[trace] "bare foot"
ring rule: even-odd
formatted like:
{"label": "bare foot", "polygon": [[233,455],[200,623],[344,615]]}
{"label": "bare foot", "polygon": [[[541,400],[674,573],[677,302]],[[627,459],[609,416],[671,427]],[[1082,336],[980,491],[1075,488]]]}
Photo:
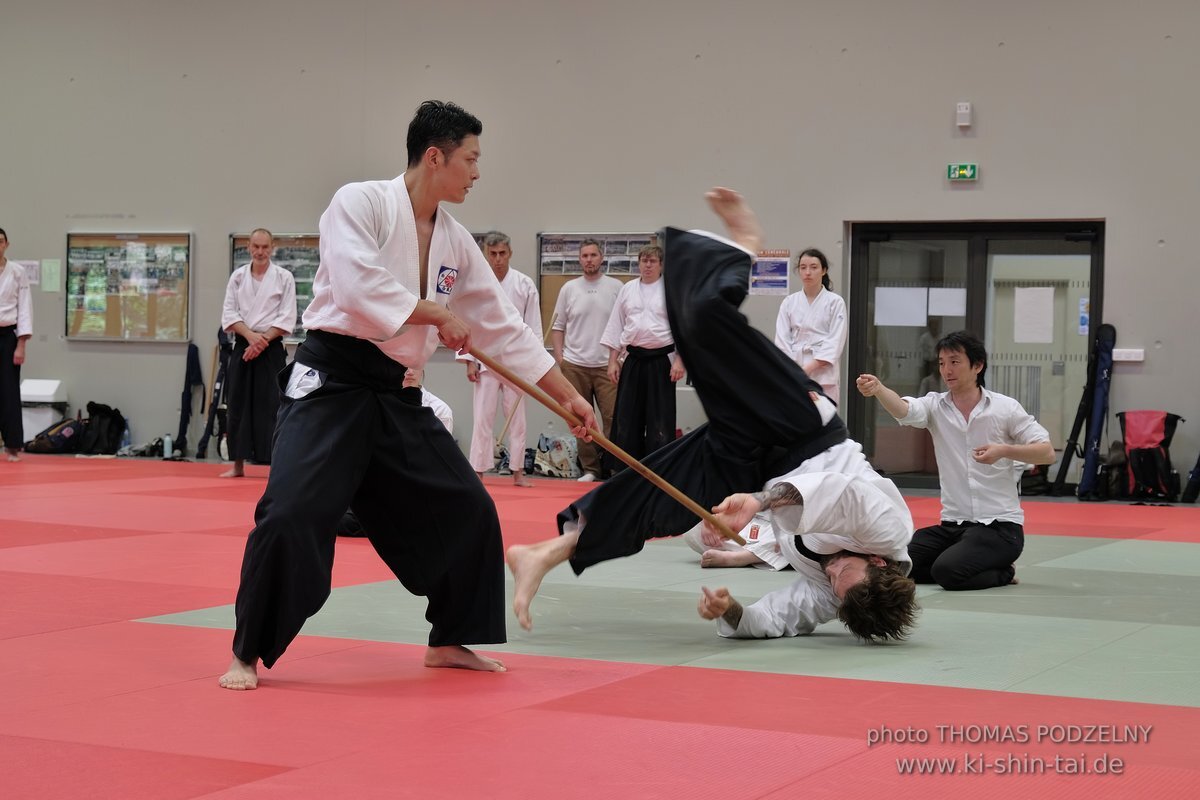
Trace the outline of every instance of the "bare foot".
{"label": "bare foot", "polygon": [[235,469],[231,469],[218,476],[224,478],[233,478],[244,477],[244,471]]}
{"label": "bare foot", "polygon": [[7,457],[7,461],[12,462],[18,462],[21,460],[19,455],[19,451],[12,449],[6,449]]}
{"label": "bare foot", "polygon": [[235,656],[226,673],[220,677],[219,684],[222,688],[239,691],[255,690],[258,684],[257,668],[257,662],[250,664],[242,661]]}
{"label": "bare foot", "polygon": [[712,210],[721,218],[733,240],[751,252],[756,253],[761,249],[763,232],[756,216],[740,193],[726,187],[716,187],[705,194]]}
{"label": "bare foot", "polygon": [[448,646],[436,647],[430,646],[427,650],[424,663],[426,667],[435,668],[456,668],[483,671],[501,672],[508,671],[501,661],[480,655],[462,646]]}
{"label": "bare foot", "polygon": [[701,556],[701,566],[705,568],[736,567],[743,567],[752,565],[761,561],[756,555],[747,550],[730,551],[715,549],[708,549]]}
{"label": "bare foot", "polygon": [[530,488],[535,486],[534,482],[524,476],[523,472],[513,472],[513,482],[516,487]]}
{"label": "bare foot", "polygon": [[1009,583],[1009,585],[1018,585],[1020,582],[1016,575],[1015,576],[1015,572],[1012,578]]}

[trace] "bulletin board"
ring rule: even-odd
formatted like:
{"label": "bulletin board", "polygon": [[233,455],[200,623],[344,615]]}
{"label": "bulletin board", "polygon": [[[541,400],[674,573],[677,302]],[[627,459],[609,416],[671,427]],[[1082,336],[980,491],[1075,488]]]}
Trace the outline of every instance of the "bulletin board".
{"label": "bulletin board", "polygon": [[627,233],[578,233],[544,232],[538,234],[538,287],[541,304],[543,329],[548,332],[559,292],[566,282],[583,274],[579,260],[580,243],[585,239],[595,239],[602,245],[604,257],[605,273],[625,283],[639,277],[638,252],[644,246],[658,243],[656,234],[647,232]]}
{"label": "bulletin board", "polygon": [[159,342],[187,342],[190,334],[191,233],[68,233],[67,238],[67,297],[65,307],[65,333],[69,340]]}
{"label": "bulletin board", "polygon": [[[271,261],[292,273],[295,281],[297,312],[295,327],[291,334],[285,337],[285,341],[291,343],[303,341],[305,335],[302,320],[305,311],[313,298],[313,281],[320,262],[318,234],[278,234],[273,236],[274,251]],[[250,233],[236,233],[230,235],[230,272],[251,261],[249,250]]]}

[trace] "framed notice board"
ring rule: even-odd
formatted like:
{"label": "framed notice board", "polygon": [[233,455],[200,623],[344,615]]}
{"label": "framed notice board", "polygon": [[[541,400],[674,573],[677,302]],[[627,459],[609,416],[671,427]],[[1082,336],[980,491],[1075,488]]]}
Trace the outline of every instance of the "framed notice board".
{"label": "framed notice board", "polygon": [[[292,333],[284,339],[288,342],[298,342],[304,340],[305,334],[301,319],[313,296],[313,281],[319,265],[319,234],[282,234],[273,236],[274,252],[270,261],[292,273],[295,281],[297,312],[296,325]],[[249,244],[250,234],[230,234],[231,273],[239,267],[250,262]]]}
{"label": "framed notice board", "polygon": [[603,253],[604,273],[625,282],[639,277],[638,253],[643,246],[658,243],[655,233],[574,233],[544,232],[538,234],[538,288],[541,302],[543,329],[548,332],[559,292],[566,282],[583,274],[579,259],[580,244],[585,239],[594,239],[602,245]]}
{"label": "framed notice board", "polygon": [[69,340],[161,342],[187,342],[190,337],[191,234],[185,233],[68,233],[67,238],[67,297],[65,309],[65,333]]}

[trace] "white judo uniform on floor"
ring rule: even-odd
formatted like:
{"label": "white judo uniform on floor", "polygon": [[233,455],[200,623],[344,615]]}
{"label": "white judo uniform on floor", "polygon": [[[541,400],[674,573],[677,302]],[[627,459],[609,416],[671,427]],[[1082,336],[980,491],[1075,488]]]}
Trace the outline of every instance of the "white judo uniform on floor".
{"label": "white judo uniform on floor", "polygon": [[[493,434],[498,400],[502,404],[503,418],[510,421],[507,427],[510,463],[516,468],[523,467],[526,446],[526,419],[524,406],[514,411],[514,407],[522,403],[523,393],[479,364],[478,378],[473,387],[473,429],[469,455],[470,464],[478,473],[490,470],[495,466],[495,438]],[[506,295],[538,341],[543,339],[540,302],[537,288],[530,277],[510,267],[500,285]],[[505,353],[492,354],[504,365],[507,361]],[[470,355],[460,356],[458,360],[475,360]]]}
{"label": "white judo uniform on floor", "polygon": [[839,402],[840,360],[846,345],[848,332],[846,306],[842,297],[824,288],[811,303],[803,291],[790,294],[781,304],[777,318],[775,344],[801,366],[813,359],[829,362],[829,366],[823,366],[808,376],[821,385],[826,394],[835,402]]}
{"label": "white judo uniform on floor", "polygon": [[805,504],[780,508],[767,516],[759,515],[741,533],[744,539],[757,526],[757,540],[778,547],[778,555],[795,569],[798,580],[746,606],[737,630],[719,618],[718,631],[722,636],[740,638],[767,638],[810,634],[817,625],[836,618],[839,602],[820,564],[797,550],[793,536],[801,535],[805,548],[819,555],[831,555],[845,550],[866,555],[879,555],[897,562],[905,575],[912,566],[906,550],[913,533],[913,521],[907,505],[893,482],[877,473],[866,460],[858,443],[849,439],[804,462],[795,471],[768,482],[768,487],[788,482],[800,492]]}

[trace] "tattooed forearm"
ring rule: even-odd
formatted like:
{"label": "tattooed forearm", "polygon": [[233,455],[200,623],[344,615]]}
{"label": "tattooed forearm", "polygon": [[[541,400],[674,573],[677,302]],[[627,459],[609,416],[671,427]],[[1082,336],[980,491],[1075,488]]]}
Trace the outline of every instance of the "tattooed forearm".
{"label": "tattooed forearm", "polygon": [[764,491],[751,494],[759,503],[762,510],[770,510],[784,506],[803,505],[803,498],[799,490],[789,483],[782,482]]}
{"label": "tattooed forearm", "polygon": [[733,628],[737,629],[743,614],[743,607],[737,600],[730,598],[730,606],[722,615],[722,619]]}

